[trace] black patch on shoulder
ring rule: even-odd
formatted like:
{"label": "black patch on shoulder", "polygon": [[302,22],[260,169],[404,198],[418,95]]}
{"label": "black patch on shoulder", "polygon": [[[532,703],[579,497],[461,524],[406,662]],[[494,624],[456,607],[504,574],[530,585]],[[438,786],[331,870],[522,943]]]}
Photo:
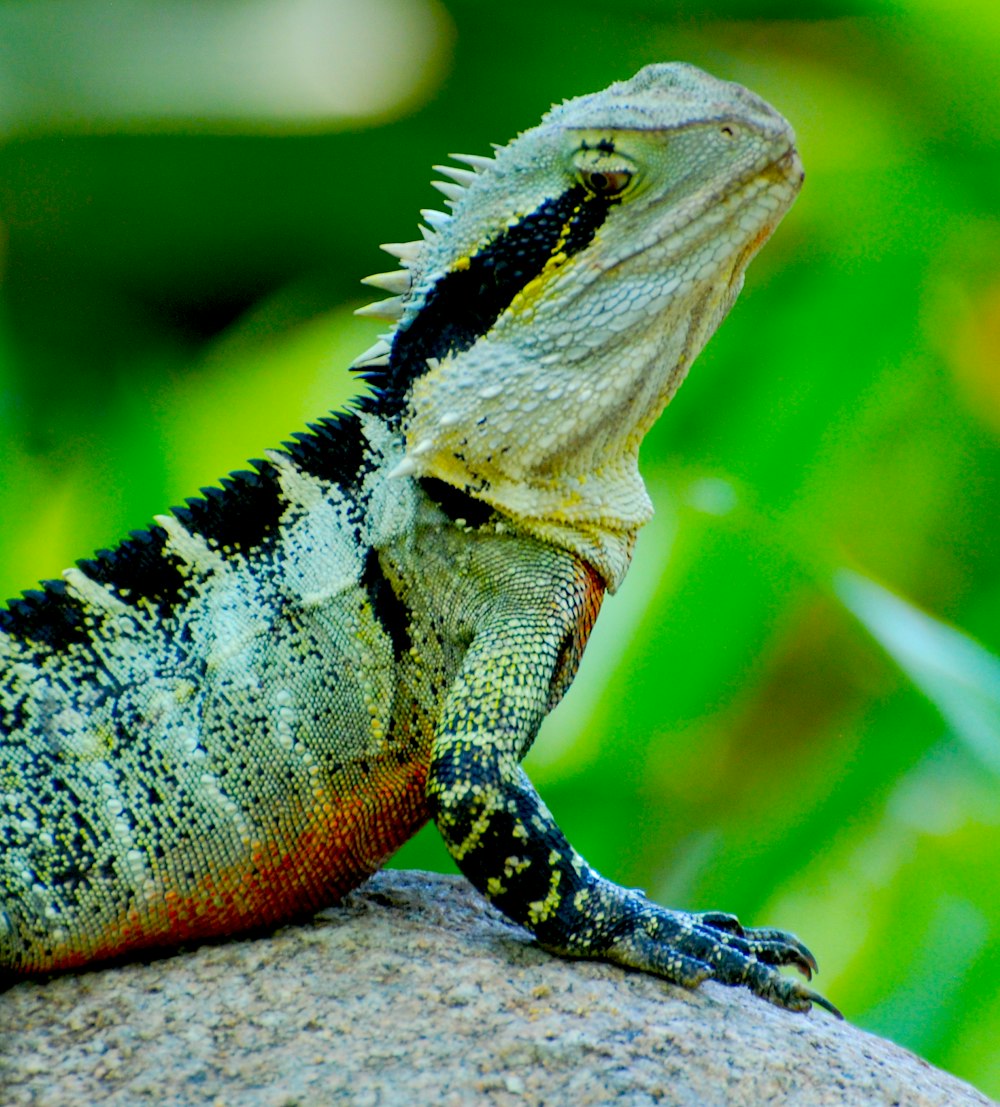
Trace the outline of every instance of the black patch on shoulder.
{"label": "black patch on shoulder", "polygon": [[426,358],[438,358],[470,348],[490,328],[522,289],[540,274],[552,256],[560,252],[570,256],[587,247],[619,198],[596,196],[577,184],[507,228],[469,259],[467,267],[446,272],[429,292],[422,307],[410,323],[395,333],[388,368],[368,370],[361,374],[374,386],[375,394],[362,400],[363,407],[392,420],[404,410],[407,393],[414,380],[426,371]]}
{"label": "black patch on shoulder", "polygon": [[[155,605],[162,616],[166,616],[182,599],[186,583],[180,559],[165,551],[166,531],[155,525],[148,531],[136,531],[116,548],[99,550],[92,559],[79,560],[78,566],[89,578],[112,589],[124,603],[133,603],[144,597]],[[88,640],[83,605],[68,592],[64,580],[44,581],[42,590],[26,592],[22,597],[10,601],[6,610],[0,608],[0,628],[18,638],[41,643],[56,651]]]}
{"label": "black patch on shoulder", "polygon": [[321,480],[335,484],[348,491],[356,490],[371,467],[370,453],[359,416],[354,412],[332,414],[309,425],[309,431],[294,434],[291,441],[283,445],[299,469]]}
{"label": "black patch on shoulder", "polygon": [[[127,604],[144,597],[156,605],[161,615],[167,615],[182,597],[186,582],[181,569],[182,561],[165,551],[166,533],[160,526],[147,531],[136,531],[115,549],[100,550],[93,558],[79,561],[78,566],[89,578],[110,588]],[[65,581],[44,581],[42,590],[26,592],[22,597],[10,601],[7,610],[0,609],[0,628],[20,639],[42,643],[57,652],[73,644],[87,642],[88,636],[82,604],[67,592]]]}
{"label": "black patch on shoulder", "polygon": [[101,550],[91,559],[78,561],[78,566],[88,577],[113,589],[124,602],[134,602],[140,598],[146,598],[157,607],[161,615],[167,615],[182,598],[186,583],[181,560],[165,550],[167,534],[163,527],[155,526],[148,531],[133,531],[131,537],[112,550]]}
{"label": "black patch on shoulder", "polygon": [[389,636],[393,646],[394,657],[398,661],[404,652],[411,648],[412,640],[409,628],[410,613],[405,604],[395,591],[383,572],[377,550],[368,548],[361,580],[377,620]]}
{"label": "black patch on shoulder", "polygon": [[[288,504],[282,493],[276,468],[268,461],[250,461],[255,470],[234,472],[220,482],[223,487],[202,489],[202,498],[187,500],[187,507],[175,508],[174,513],[184,526],[207,539],[213,545],[246,553],[267,546],[276,534],[278,523]],[[356,492],[372,463],[359,415],[352,412],[327,416],[310,425],[308,431],[295,433],[283,446],[294,464],[306,474],[337,485],[350,494]]]}
{"label": "black patch on shoulder", "polygon": [[210,487],[201,489],[203,498],[193,498],[186,501],[187,506],[174,508],[173,513],[186,529],[203,537],[213,546],[247,553],[266,544],[275,534],[278,522],[288,503],[282,497],[276,469],[268,462],[258,462],[258,471],[237,471],[220,481],[222,488]]}
{"label": "black patch on shoulder", "polygon": [[490,520],[494,513],[494,508],[489,504],[472,496],[458,488],[435,478],[426,477],[420,479],[419,483],[423,490],[453,522],[461,520],[468,526],[478,528]]}
{"label": "black patch on shoulder", "polygon": [[81,605],[67,593],[65,581],[55,580],[43,582],[42,590],[27,591],[20,597],[9,601],[6,609],[0,609],[0,629],[20,640],[41,643],[57,653],[72,645],[85,643],[89,638]]}
{"label": "black patch on shoulder", "polygon": [[[254,471],[238,471],[221,480],[221,488],[202,489],[203,498],[194,498],[172,512],[186,528],[218,547],[247,552],[267,544],[274,534],[286,505],[274,466],[268,461],[253,461]],[[103,550],[77,564],[88,577],[110,588],[127,604],[145,597],[165,617],[183,600],[188,581],[182,560],[167,549],[167,533],[162,527],[154,526],[147,531],[136,531],[116,548]],[[354,413],[324,417],[285,446],[296,465],[309,474],[352,490],[360,484],[370,462],[359,416]],[[0,607],[0,629],[16,638],[41,643],[55,651],[89,640],[82,605],[67,592],[64,581],[44,581],[41,590],[32,590]]]}

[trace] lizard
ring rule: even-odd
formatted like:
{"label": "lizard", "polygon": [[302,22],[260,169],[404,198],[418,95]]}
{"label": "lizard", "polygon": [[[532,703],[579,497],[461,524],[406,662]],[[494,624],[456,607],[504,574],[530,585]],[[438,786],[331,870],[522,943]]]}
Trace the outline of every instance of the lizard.
{"label": "lizard", "polygon": [[389,330],[352,365],[368,386],[356,400],[131,536],[0,607],[0,970],[10,977],[79,968],[138,951],[267,927],[329,905],[364,880],[424,823],[433,819],[459,869],[485,897],[547,949],[564,956],[599,958],[692,988],[709,977],[795,1011],[834,1005],[780,967],[793,966],[809,980],[817,962],[798,938],[778,929],[744,928],[732,914],[670,910],[601,876],[572,847],[519,765],[544,718],[570,685],[605,593],[617,590],[652,506],[638,469],[638,447],[741,290],[746,267],[796,198],[803,176],[792,128],[754,93],[682,63],[659,63],[603,90],[564,101],[490,157],[456,155],[438,185],[449,211],[426,210],[419,240],[383,246],[402,266],[366,280],[390,296],[359,312],[389,321]]}

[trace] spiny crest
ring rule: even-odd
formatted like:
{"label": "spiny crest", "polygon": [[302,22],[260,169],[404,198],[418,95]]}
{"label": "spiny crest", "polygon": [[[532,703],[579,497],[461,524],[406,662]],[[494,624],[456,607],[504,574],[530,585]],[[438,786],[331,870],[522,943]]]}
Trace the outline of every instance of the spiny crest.
{"label": "spiny crest", "polygon": [[359,415],[347,412],[321,418],[283,444],[282,454],[269,453],[269,460],[252,460],[251,469],[234,472],[220,481],[221,487],[207,487],[167,515],[157,515],[149,530],[137,530],[115,548],[101,550],[64,572],[63,579],[42,581],[42,589],[28,591],[0,606],[0,635],[48,652],[60,652],[73,647],[90,649],[93,620],[152,612],[164,620],[180,611],[200,578],[221,570],[231,557],[248,558],[268,549],[290,500],[282,483],[282,463],[323,484],[333,484],[356,498],[371,466],[367,442]]}
{"label": "spiny crest", "polygon": [[[421,238],[410,242],[381,244],[380,248],[401,262],[402,269],[373,274],[362,279],[361,283],[390,293],[390,297],[356,309],[355,314],[362,317],[379,319],[392,323],[393,328],[353,361],[351,367],[372,383],[380,383],[378,370],[388,367],[395,327],[401,319],[412,287],[413,274],[423,256],[425,244],[450,223],[452,216],[446,212],[428,208],[420,210],[425,223],[419,226]],[[476,155],[450,154],[452,159],[471,168],[464,168],[435,164],[434,169],[451,180],[434,180],[430,183],[445,196],[446,205],[453,209],[461,202],[467,188],[475,182],[479,174],[494,164],[494,158]]]}

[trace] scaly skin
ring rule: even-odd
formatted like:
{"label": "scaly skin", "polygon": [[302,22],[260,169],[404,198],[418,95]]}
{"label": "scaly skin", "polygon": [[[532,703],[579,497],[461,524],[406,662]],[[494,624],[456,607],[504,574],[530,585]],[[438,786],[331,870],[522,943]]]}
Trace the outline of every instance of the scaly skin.
{"label": "scaly skin", "polygon": [[461,158],[471,169],[444,169],[452,214],[424,213],[435,229],[422,242],[388,246],[404,269],[368,279],[395,296],[366,310],[393,323],[389,334],[356,362],[373,387],[350,414],[331,417],[216,489],[0,612],[0,969],[17,974],[81,966],[121,953],[274,923],[329,903],[362,880],[431,817],[463,872],[496,905],[558,954],[605,958],[691,987],[710,976],[797,1011],[826,1001],[776,967],[816,968],[811,953],[781,930],[744,930],[731,915],[672,912],[602,878],[572,849],[519,766],[543,719],[572,680],[605,591],[618,587],[650,504],[637,469],[638,445],[737,296],[745,267],[793,201],[802,177],[789,125],[753,94],[680,65],[648,67],[631,80],[560,106],[490,159]]}

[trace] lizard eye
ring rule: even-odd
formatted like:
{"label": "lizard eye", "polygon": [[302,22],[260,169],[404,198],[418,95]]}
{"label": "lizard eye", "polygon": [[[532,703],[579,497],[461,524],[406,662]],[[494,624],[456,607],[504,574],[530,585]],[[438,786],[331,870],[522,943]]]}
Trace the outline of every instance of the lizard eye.
{"label": "lizard eye", "polygon": [[626,169],[611,169],[581,168],[579,172],[580,179],[585,188],[593,194],[607,198],[612,198],[618,196],[624,192],[632,181],[633,173]]}
{"label": "lizard eye", "polygon": [[614,138],[595,132],[580,136],[579,144],[571,155],[571,166],[577,180],[590,195],[608,200],[616,200],[634,186],[638,173],[638,168],[634,161],[615,146]]}

